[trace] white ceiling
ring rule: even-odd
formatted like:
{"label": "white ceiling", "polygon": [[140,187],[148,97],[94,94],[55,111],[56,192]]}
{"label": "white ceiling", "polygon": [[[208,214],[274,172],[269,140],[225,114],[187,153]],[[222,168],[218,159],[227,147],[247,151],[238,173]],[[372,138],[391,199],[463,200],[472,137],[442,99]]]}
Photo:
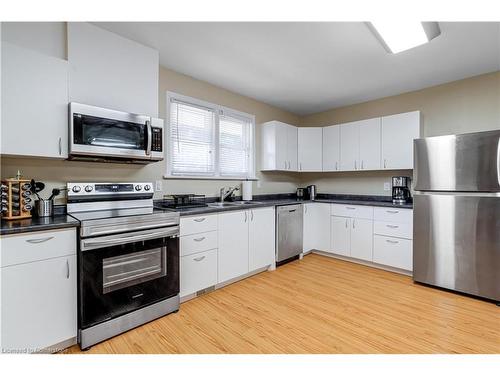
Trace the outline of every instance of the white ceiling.
{"label": "white ceiling", "polygon": [[160,50],[160,65],[176,71],[284,109],[302,115],[419,89],[484,73],[500,70],[500,23],[439,23],[442,34],[429,43],[395,55],[386,52],[364,23],[357,22],[305,23],[162,23],[105,22],[94,24]]}

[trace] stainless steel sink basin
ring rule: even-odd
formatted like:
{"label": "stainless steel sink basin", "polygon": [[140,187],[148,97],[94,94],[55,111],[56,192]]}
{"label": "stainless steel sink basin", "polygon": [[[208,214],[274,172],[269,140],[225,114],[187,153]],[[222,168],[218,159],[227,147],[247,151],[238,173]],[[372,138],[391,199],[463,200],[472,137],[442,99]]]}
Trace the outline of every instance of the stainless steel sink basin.
{"label": "stainless steel sink basin", "polygon": [[209,203],[208,206],[211,207],[231,207],[249,205],[253,205],[260,204],[260,202],[248,201],[236,201],[234,202],[219,202]]}
{"label": "stainless steel sink basin", "polygon": [[261,204],[261,202],[251,201],[234,201],[236,202],[231,202],[232,204],[237,205],[252,205]]}

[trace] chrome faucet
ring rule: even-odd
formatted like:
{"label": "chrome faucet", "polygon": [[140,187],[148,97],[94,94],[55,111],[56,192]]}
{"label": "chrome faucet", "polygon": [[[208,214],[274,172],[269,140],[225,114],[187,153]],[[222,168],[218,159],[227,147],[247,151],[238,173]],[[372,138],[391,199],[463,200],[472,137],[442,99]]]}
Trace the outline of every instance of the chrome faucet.
{"label": "chrome faucet", "polygon": [[220,190],[220,200],[221,204],[228,196],[230,196],[236,191],[240,189],[239,186],[234,186],[236,187],[231,187],[226,190],[226,187],[222,187]]}

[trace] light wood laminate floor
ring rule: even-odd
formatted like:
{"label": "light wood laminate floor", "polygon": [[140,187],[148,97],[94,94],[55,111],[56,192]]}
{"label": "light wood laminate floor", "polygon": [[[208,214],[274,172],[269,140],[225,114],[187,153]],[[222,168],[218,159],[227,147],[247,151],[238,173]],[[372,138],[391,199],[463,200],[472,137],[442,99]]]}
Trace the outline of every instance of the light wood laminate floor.
{"label": "light wood laminate floor", "polygon": [[[312,254],[301,260],[284,265],[273,272],[265,272],[182,304],[179,313],[166,316],[97,345],[83,353],[500,353],[500,308],[492,303],[416,284],[409,277],[340,260]],[[66,353],[80,353],[78,346],[73,346]]]}

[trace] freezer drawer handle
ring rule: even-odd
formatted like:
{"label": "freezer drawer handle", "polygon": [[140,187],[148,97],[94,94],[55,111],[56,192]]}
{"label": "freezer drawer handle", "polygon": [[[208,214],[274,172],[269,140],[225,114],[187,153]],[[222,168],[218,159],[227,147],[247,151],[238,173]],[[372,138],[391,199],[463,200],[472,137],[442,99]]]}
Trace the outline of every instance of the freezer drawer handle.
{"label": "freezer drawer handle", "polygon": [[204,260],[206,256],[200,256],[202,257],[193,258],[193,260],[198,262],[203,260],[203,258]]}
{"label": "freezer drawer handle", "polygon": [[199,242],[203,241],[206,237],[204,236],[199,238],[194,238],[193,240],[197,242]]}
{"label": "freezer drawer handle", "polygon": [[399,228],[399,226],[397,225],[388,225],[390,224],[386,225],[387,227],[392,228]]}
{"label": "freezer drawer handle", "polygon": [[32,239],[26,240],[26,242],[34,244],[42,243],[50,240],[54,238],[52,235],[51,237],[41,238],[36,239]]}
{"label": "freezer drawer handle", "polygon": [[387,238],[386,242],[393,244],[398,244],[399,242],[400,241],[388,240]]}
{"label": "freezer drawer handle", "polygon": [[204,218],[200,218],[192,219],[196,222],[202,222],[207,218],[202,217]]}

